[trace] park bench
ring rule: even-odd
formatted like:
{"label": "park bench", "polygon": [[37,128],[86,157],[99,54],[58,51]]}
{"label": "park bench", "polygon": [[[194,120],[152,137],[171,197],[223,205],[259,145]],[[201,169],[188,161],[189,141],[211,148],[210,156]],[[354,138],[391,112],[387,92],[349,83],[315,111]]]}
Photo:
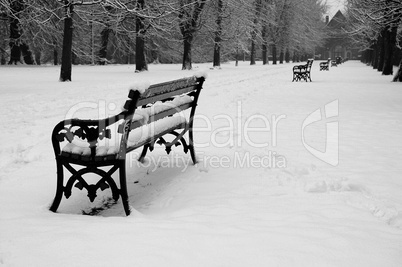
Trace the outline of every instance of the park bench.
{"label": "park bench", "polygon": [[331,61],[330,57],[328,60],[324,62],[320,62],[320,71],[324,71],[325,70],[329,71],[329,65]]}
{"label": "park bench", "polygon": [[307,82],[309,79],[311,83],[311,73],[310,75],[312,65],[313,63],[313,59],[308,59],[306,64],[302,65],[297,65],[293,67],[293,78],[292,82],[295,81],[305,80]]}
{"label": "park bench", "polygon": [[331,67],[337,67],[337,65],[338,65],[336,60],[332,60],[331,63]]}
{"label": "park bench", "polygon": [[[165,150],[169,154],[172,146],[182,145],[185,153],[189,151],[194,165],[196,160],[193,142],[193,120],[200,92],[206,76],[201,74],[192,77],[146,86],[142,85],[132,86],[122,112],[116,115],[104,119],[94,120],[69,119],[59,122],[55,127],[52,133],[52,142],[56,158],[57,172],[57,182],[56,193],[50,210],[56,213],[63,195],[68,199],[71,195],[73,186],[81,190],[85,188],[88,193],[88,197],[91,202],[97,197],[97,190],[111,189],[113,199],[117,201],[120,196],[126,215],[130,214],[126,180],[126,154],[142,146],[142,152],[139,157],[139,161],[143,160],[148,150],[152,151],[156,143],[165,146]],[[101,177],[97,183],[91,184],[82,176],[88,173],[92,173]],[[118,171],[119,175],[119,188],[111,176]],[[64,169],[68,170],[71,175],[68,179],[64,178]]]}

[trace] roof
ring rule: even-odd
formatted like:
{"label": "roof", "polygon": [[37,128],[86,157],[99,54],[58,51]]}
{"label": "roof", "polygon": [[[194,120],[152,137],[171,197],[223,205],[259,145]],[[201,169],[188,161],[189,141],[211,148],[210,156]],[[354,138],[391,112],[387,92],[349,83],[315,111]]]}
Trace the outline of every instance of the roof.
{"label": "roof", "polygon": [[333,28],[337,28],[339,29],[343,27],[343,26],[346,22],[346,18],[339,9],[337,12],[329,22],[328,21],[327,27]]}

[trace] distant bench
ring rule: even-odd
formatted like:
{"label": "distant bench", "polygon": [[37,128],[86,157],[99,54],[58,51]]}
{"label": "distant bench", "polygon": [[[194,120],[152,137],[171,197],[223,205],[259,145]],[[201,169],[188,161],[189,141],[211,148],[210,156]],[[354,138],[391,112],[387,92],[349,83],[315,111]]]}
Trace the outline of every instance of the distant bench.
{"label": "distant bench", "polygon": [[320,71],[325,71],[323,70],[329,71],[329,65],[331,61],[330,57],[328,60],[324,62],[320,62]]}
{"label": "distant bench", "polygon": [[[171,151],[172,146],[182,145],[185,153],[190,152],[194,165],[196,161],[193,140],[193,120],[199,96],[205,79],[205,74],[196,76],[147,86],[135,86],[129,92],[128,99],[125,104],[123,111],[116,115],[105,119],[95,120],[67,119],[57,124],[52,133],[52,142],[56,158],[57,170],[57,185],[55,197],[50,208],[53,213],[57,211],[63,195],[68,199],[71,195],[73,185],[81,190],[85,188],[92,203],[96,197],[98,190],[111,189],[113,199],[116,201],[121,197],[125,213],[129,216],[130,212],[126,181],[126,154],[138,148],[143,147],[139,160],[143,160],[148,150],[152,151],[156,143],[164,145],[167,153]],[[91,184],[82,176],[88,173],[96,174],[101,177],[96,184]],[[119,169],[119,188],[111,176]],[[71,173],[70,179],[64,181],[64,167]],[[163,137],[170,135],[173,140],[169,142]],[[189,114],[185,115],[183,111],[189,109]],[[188,143],[184,137],[188,132]],[[72,164],[81,166],[73,167]]]}
{"label": "distant bench", "polygon": [[293,78],[292,82],[295,81],[305,80],[307,83],[308,79],[311,83],[311,69],[313,62],[312,58],[311,60],[310,58],[305,65],[297,65],[293,67]]}

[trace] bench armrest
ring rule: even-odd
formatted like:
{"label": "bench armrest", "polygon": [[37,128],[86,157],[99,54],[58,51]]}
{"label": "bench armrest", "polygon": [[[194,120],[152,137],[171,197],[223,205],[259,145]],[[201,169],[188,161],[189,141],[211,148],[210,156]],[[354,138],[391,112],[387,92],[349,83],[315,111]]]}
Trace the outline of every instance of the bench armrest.
{"label": "bench armrest", "polygon": [[112,134],[110,126],[125,118],[124,113],[119,114],[105,119],[93,120],[71,119],[67,119],[60,122],[54,127],[52,134],[52,142],[53,146],[56,156],[60,155],[61,151],[61,143],[67,141],[71,144],[75,138],[81,139],[83,144],[87,145],[87,146],[91,151],[91,156],[94,156],[96,152],[96,148],[99,141],[105,139],[105,138],[110,139],[112,138]]}

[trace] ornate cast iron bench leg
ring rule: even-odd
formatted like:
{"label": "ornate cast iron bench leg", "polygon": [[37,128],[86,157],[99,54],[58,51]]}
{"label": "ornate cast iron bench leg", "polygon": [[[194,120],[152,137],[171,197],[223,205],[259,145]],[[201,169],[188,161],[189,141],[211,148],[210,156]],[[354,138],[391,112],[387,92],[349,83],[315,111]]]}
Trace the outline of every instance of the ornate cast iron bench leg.
{"label": "ornate cast iron bench leg", "polygon": [[127,216],[130,215],[130,209],[129,205],[127,189],[126,180],[126,170],[125,161],[121,160],[119,168],[120,189],[120,194],[124,210]]}
{"label": "ornate cast iron bench leg", "polygon": [[51,211],[56,212],[58,208],[62,198],[64,190],[63,180],[63,165],[57,159],[57,180],[56,193],[52,204],[50,208]]}

